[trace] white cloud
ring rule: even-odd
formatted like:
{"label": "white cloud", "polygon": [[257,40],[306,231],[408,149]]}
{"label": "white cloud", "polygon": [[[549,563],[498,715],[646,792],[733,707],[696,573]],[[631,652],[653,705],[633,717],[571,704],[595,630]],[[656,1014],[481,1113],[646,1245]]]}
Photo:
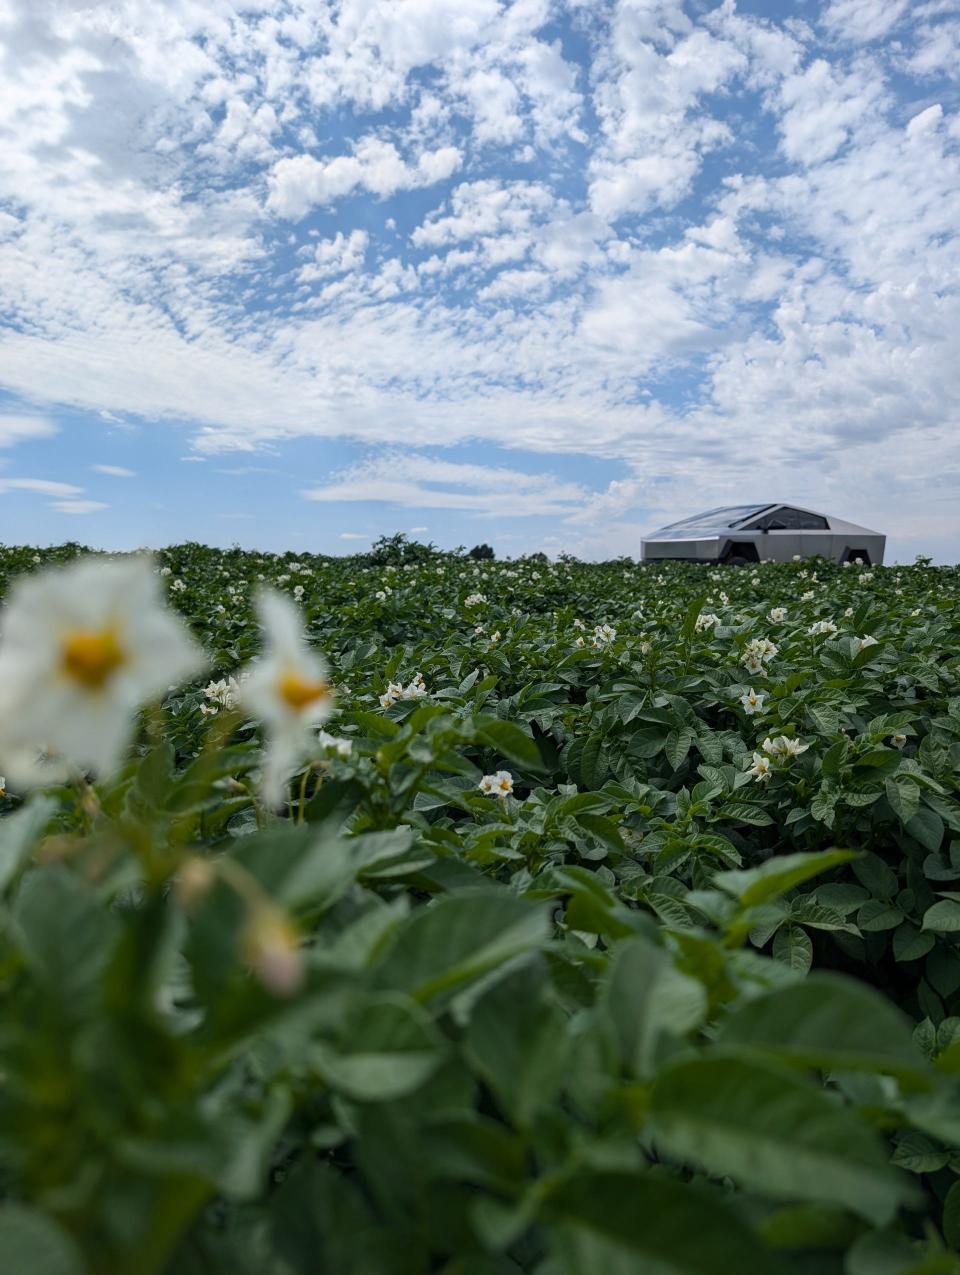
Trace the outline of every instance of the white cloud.
{"label": "white cloud", "polygon": [[823,15],[824,25],[833,32],[853,42],[863,43],[883,38],[907,12],[911,0],[830,0]]}
{"label": "white cloud", "polygon": [[93,471],[110,476],[124,478],[132,478],[137,476],[135,471],[124,467],[106,464],[95,464],[90,466]]}
{"label": "white cloud", "polygon": [[52,437],[58,432],[58,426],[47,417],[18,414],[0,414],[0,447],[12,446],[25,440]]}
{"label": "white cloud", "polygon": [[[955,3],[845,0],[807,8],[808,23],[682,0],[612,0],[602,4],[483,0],[261,0],[239,8],[222,0],[75,6],[0,0],[0,294],[9,323],[0,342],[0,387],[29,404],[69,404],[121,426],[128,414],[150,429],[189,426],[197,464],[214,452],[259,450],[290,438],[346,436],[375,446],[422,447],[473,440],[550,456],[589,454],[620,466],[619,484],[596,496],[548,477],[541,505],[560,518],[604,518],[629,538],[639,492],[652,519],[729,497],[742,478],[730,438],[748,439],[756,482],[842,504],[856,491],[864,521],[881,521],[894,497],[915,529],[931,483],[960,470],[960,244],[960,119],[939,78],[959,75],[960,31]],[[537,490],[477,476],[446,481],[393,466],[347,473],[320,490],[376,488],[385,499],[472,512],[504,508],[505,491],[537,508]],[[53,411],[0,415],[0,446],[54,435]],[[555,38],[569,12],[577,14],[570,41]]]}
{"label": "white cloud", "polygon": [[333,238],[321,240],[314,245],[310,254],[310,262],[300,270],[297,277],[299,282],[311,282],[318,279],[331,277],[356,270],[363,265],[369,242],[369,235],[366,231],[354,229],[346,236],[340,231]]}
{"label": "white cloud", "polygon": [[300,494],[307,500],[327,503],[350,502],[377,502],[405,508],[431,508],[463,511],[486,517],[516,517],[566,515],[576,512],[586,493],[580,485],[564,482],[546,474],[527,474],[511,469],[441,461],[413,453],[389,453],[353,467],[323,486],[305,490]]}
{"label": "white cloud", "polygon": [[83,488],[59,481],[28,478],[5,478],[0,480],[0,492],[7,491],[25,491],[48,496],[72,496],[82,494]]}
{"label": "white cloud", "polygon": [[341,155],[327,161],[304,155],[277,160],[268,177],[269,191],[266,207],[284,219],[299,220],[314,207],[330,205],[360,188],[382,197],[404,190],[435,184],[450,177],[461,163],[461,152],[455,147],[447,146],[431,152],[422,152],[414,164],[407,164],[393,144],[371,136],[359,140],[352,155]]}
{"label": "white cloud", "polygon": [[49,507],[57,512],[72,515],[85,515],[97,512],[109,508],[107,504],[93,500],[65,500],[52,502]]}

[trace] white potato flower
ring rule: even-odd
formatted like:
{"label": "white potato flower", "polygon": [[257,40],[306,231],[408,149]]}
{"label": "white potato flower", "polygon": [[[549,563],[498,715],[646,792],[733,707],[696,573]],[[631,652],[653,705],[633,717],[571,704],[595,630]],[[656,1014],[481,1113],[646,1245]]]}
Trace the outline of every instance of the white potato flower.
{"label": "white potato flower", "polygon": [[761,746],[763,751],[774,757],[788,758],[797,756],[801,753],[808,750],[809,744],[802,743],[799,739],[783,735],[765,738]]}
{"label": "white potato flower", "polygon": [[704,631],[719,622],[719,618],[716,614],[707,612],[701,612],[697,617],[695,624],[695,628],[697,632]]}
{"label": "white potato flower", "polygon": [[[179,618],[164,605],[151,559],[144,556],[104,561],[88,558],[14,583],[4,612],[0,645],[0,752],[17,782],[43,782],[72,767],[106,774],[118,764],[132,733],[137,709],[200,670],[206,658]],[[40,765],[43,756],[54,759],[53,764]]]}
{"label": "white potato flower", "polygon": [[614,641],[617,635],[617,630],[606,623],[602,625],[595,626],[593,641],[593,646],[599,648],[605,646]]}
{"label": "white potato flower", "polygon": [[483,605],[487,602],[486,596],[478,592],[468,595],[464,600],[464,605],[471,608]]}
{"label": "white potato flower", "polygon": [[821,620],[814,623],[809,630],[810,635],[815,636],[835,634],[838,630],[837,626],[833,621],[827,620]]}
{"label": "white potato flower", "polygon": [[749,715],[762,711],[765,694],[756,692],[752,687],[745,694],[740,697],[745,712]]}
{"label": "white potato flower", "polygon": [[404,697],[404,689],[401,683],[389,682],[386,691],[380,696],[379,700],[381,707],[386,708],[392,707],[397,702]]}
{"label": "white potato flower", "polygon": [[773,607],[768,614],[769,620],[774,623],[781,623],[786,619],[787,611],[785,607]]}
{"label": "white potato flower", "polygon": [[763,638],[756,638],[748,642],[745,647],[740,662],[745,665],[750,672],[757,673],[763,671],[763,665],[777,654],[778,649],[776,645],[767,639]]}
{"label": "white potato flower", "polygon": [[856,655],[862,650],[878,644],[878,639],[869,634],[862,637],[855,637],[851,639],[852,654]]}
{"label": "white potato flower", "polygon": [[266,729],[267,745],[262,774],[262,790],[265,802],[274,808],[282,802],[287,779],[309,747],[311,729],[328,718],[333,709],[333,696],[327,664],[321,656],[307,647],[300,612],[289,599],[278,593],[267,591],[258,595],[257,608],[266,641],[266,652],[250,665],[240,689],[242,701],[251,713],[262,721]]}
{"label": "white potato flower", "polygon": [[892,736],[891,741],[896,748],[901,749],[907,744],[907,736],[901,732],[897,732]]}
{"label": "white potato flower", "polygon": [[422,673],[417,671],[412,679],[401,691],[401,698],[408,700],[419,699],[426,697],[428,692]]}
{"label": "white potato flower", "polygon": [[753,752],[753,764],[748,768],[749,772],[753,774],[755,781],[763,781],[769,779],[771,772],[771,762],[769,758],[764,756],[758,752]]}
{"label": "white potato flower", "polygon": [[205,698],[214,704],[226,708],[232,708],[237,707],[240,685],[236,678],[232,678],[212,681],[202,690]]}
{"label": "white potato flower", "polygon": [[317,735],[320,746],[328,753],[334,753],[342,758],[349,757],[353,750],[353,744],[351,740],[334,736],[322,728]]}
{"label": "white potato flower", "polygon": [[513,792],[513,779],[511,773],[505,770],[500,770],[494,774],[483,776],[478,785],[483,794],[496,796],[504,798]]}

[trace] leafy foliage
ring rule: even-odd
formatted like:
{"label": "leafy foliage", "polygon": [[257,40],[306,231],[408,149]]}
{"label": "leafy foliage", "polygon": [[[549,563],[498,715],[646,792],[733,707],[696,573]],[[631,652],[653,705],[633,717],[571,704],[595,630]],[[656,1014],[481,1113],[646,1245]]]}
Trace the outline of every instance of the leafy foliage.
{"label": "leafy foliage", "polygon": [[[337,681],[338,712],[290,782],[286,809],[273,813],[258,801],[259,725],[192,684],[144,712],[135,749],[120,774],[1,799],[0,1269],[48,1275],[421,1275],[774,1272],[827,1275],[960,1273],[960,572],[929,567],[846,570],[821,562],[733,569],[452,556],[393,537],[359,559],[259,555],[184,545],[163,552],[172,600],[211,655],[211,678],[231,679],[260,648],[250,600],[262,581],[293,594]],[[0,552],[0,584],[80,550]],[[277,960],[301,962],[298,980],[278,980]]]}

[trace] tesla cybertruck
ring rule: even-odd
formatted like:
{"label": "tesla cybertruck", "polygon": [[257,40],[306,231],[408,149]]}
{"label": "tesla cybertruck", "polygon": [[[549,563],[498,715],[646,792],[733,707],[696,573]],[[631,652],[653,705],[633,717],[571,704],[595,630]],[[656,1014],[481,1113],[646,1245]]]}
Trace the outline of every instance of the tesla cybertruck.
{"label": "tesla cybertruck", "polygon": [[886,536],[845,520],[789,505],[769,503],[717,508],[662,528],[642,540],[642,558],[646,561],[676,560],[744,565],[765,560],[780,562],[819,555],[838,563],[860,559],[865,565],[882,565]]}

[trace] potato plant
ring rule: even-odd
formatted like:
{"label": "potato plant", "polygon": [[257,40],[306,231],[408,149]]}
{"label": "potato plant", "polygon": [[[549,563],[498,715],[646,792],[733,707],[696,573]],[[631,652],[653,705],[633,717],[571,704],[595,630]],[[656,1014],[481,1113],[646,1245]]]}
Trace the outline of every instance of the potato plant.
{"label": "potato plant", "polygon": [[[35,1275],[593,1275],[775,1275],[958,1275],[960,1259],[960,569],[930,567],[842,568],[817,560],[741,569],[689,565],[474,560],[395,540],[353,559],[175,546],[155,556],[156,582],[206,655],[203,672],[144,703],[117,764],[7,780],[0,823],[0,1270]],[[244,690],[264,642],[255,601],[264,588],[284,594],[330,674],[330,702],[285,770],[279,802],[265,780],[272,743]],[[0,589],[81,559],[80,547],[0,550]],[[85,629],[69,655],[89,691],[104,694],[113,666]],[[0,727],[0,767],[30,735],[19,721]],[[289,701],[300,705],[318,687],[281,670]]]}

